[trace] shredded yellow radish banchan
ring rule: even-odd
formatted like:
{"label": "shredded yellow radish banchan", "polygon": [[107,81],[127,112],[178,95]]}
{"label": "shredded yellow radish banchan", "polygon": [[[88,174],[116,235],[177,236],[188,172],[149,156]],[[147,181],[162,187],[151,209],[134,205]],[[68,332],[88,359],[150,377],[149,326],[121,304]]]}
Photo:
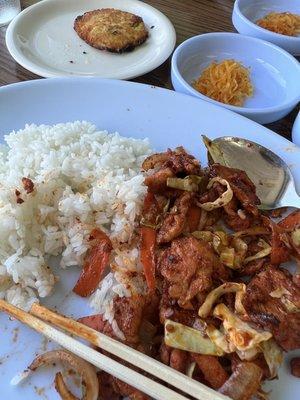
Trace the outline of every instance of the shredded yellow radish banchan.
{"label": "shredded yellow radish banchan", "polygon": [[251,83],[249,70],[240,63],[232,59],[224,60],[218,63],[216,62],[211,63],[202,73],[200,77],[195,81],[193,83],[193,87],[202,94],[222,103],[238,106],[243,106],[245,99],[253,94],[253,87]]}
{"label": "shredded yellow radish banchan", "polygon": [[297,36],[300,32],[300,15],[295,14],[287,12],[283,13],[278,13],[272,12],[260,19],[256,22],[259,26],[270,31],[281,34],[289,36]]}

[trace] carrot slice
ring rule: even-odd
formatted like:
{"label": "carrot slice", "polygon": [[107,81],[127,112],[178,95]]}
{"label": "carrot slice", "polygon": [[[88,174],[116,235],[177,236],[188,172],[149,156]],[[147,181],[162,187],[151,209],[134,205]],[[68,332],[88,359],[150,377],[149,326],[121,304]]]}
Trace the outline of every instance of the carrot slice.
{"label": "carrot slice", "polygon": [[150,290],[155,290],[155,253],[156,233],[155,229],[149,227],[143,226],[140,230],[141,237],[140,252],[141,263],[142,263],[147,284]]}
{"label": "carrot slice", "polygon": [[92,246],[89,250],[85,259],[82,272],[73,290],[77,294],[82,297],[86,297],[92,294],[96,289],[109,262],[110,255],[112,250],[112,246],[111,242],[109,238],[105,233],[98,229],[94,229],[91,233],[90,240],[93,241]]}
{"label": "carrot slice", "polygon": [[199,207],[195,206],[191,206],[188,211],[187,214],[187,221],[190,233],[191,232],[193,232],[197,230],[199,223],[201,215],[201,210]]}

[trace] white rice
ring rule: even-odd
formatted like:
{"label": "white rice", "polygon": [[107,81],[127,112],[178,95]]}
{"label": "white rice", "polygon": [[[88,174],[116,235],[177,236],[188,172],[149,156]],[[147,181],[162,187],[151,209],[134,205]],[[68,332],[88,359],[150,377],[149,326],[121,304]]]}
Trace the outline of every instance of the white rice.
{"label": "white rice", "polygon": [[[123,336],[113,320],[112,303],[114,296],[130,296],[133,291],[143,291],[144,281],[139,275],[131,282],[131,286],[125,285],[127,270],[141,270],[138,251],[134,244],[136,222],[146,189],[143,183],[144,177],[140,171],[141,163],[151,151],[148,141],[122,137],[118,133],[110,134],[105,131],[97,131],[94,125],[87,122],[75,122],[51,126],[26,125],[25,129],[11,133],[4,138],[8,146],[0,146],[0,297],[19,307],[28,310],[33,302],[50,295],[54,287],[56,279],[48,265],[50,256],[61,255],[60,265],[64,268],[82,264],[88,245],[89,234],[93,228],[97,227],[106,232],[112,240],[115,249],[112,256],[112,272],[108,274],[91,298],[91,304],[95,311],[102,313],[113,324],[118,335]],[[23,177],[30,178],[34,184],[34,191],[27,195],[21,181]],[[18,205],[16,191],[20,192],[19,196],[24,202]]]}

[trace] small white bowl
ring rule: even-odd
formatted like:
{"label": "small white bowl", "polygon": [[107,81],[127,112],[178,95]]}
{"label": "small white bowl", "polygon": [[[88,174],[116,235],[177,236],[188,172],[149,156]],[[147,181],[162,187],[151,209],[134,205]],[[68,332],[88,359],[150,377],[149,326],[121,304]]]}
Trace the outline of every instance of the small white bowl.
{"label": "small white bowl", "polygon": [[[174,89],[180,92],[192,95],[239,113],[262,124],[273,122],[287,115],[297,104],[300,100],[300,63],[292,56],[280,48],[270,43],[254,38],[232,33],[222,33],[209,33],[193,37],[182,43],[175,51],[172,58],[171,76]],[[193,88],[192,83],[212,61],[221,61],[225,59],[234,59],[250,69],[250,78],[254,88],[254,95],[247,99],[243,107],[228,105],[214,100],[200,93]]]}
{"label": "small white bowl", "polygon": [[233,8],[232,21],[235,28],[241,34],[259,38],[270,42],[284,49],[294,55],[300,55],[300,36],[294,37],[275,33],[260,27],[256,23],[256,21],[271,12],[290,12],[300,15],[300,0],[236,0]]}

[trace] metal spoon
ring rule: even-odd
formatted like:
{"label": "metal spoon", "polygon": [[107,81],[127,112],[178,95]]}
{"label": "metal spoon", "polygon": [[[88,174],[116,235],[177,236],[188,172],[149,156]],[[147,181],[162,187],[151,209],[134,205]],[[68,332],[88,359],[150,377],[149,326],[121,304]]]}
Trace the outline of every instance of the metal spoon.
{"label": "metal spoon", "polygon": [[278,156],[268,149],[254,142],[245,139],[233,137],[222,137],[211,141],[204,137],[204,142],[213,161],[228,166],[244,170],[255,185],[257,190],[257,194],[261,201],[260,209],[271,209],[288,206],[300,208],[300,197],[296,191],[293,177],[290,170],[284,161]]}

